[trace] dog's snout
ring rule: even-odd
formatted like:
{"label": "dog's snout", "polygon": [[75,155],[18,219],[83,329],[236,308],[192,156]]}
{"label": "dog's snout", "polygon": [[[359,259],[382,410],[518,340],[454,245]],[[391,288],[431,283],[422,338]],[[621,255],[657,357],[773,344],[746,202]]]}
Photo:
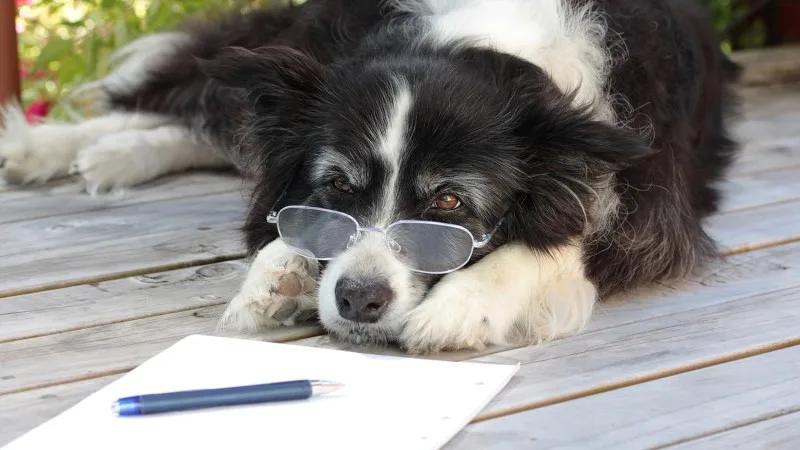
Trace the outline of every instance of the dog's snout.
{"label": "dog's snout", "polygon": [[387,281],[378,279],[372,280],[360,280],[348,278],[342,278],[337,281],[335,289],[336,306],[341,317],[355,322],[374,323],[378,321],[387,308],[393,297],[393,292]]}

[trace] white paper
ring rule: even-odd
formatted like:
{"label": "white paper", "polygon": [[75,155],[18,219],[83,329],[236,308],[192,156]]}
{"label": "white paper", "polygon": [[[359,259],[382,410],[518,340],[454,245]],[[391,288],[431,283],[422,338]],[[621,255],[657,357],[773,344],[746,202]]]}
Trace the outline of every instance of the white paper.
{"label": "white paper", "polygon": [[[3,450],[39,450],[57,448],[90,450],[227,449],[345,449],[384,450],[438,449],[444,445],[479,412],[510,380],[519,366],[439,361],[367,355],[358,353],[272,343],[195,335],[182,340],[65,412],[6,446]],[[333,393],[302,401],[231,407],[134,417],[117,417],[111,412],[110,405],[120,397],[163,392],[275,382],[294,379],[323,379],[345,383],[345,387]]]}

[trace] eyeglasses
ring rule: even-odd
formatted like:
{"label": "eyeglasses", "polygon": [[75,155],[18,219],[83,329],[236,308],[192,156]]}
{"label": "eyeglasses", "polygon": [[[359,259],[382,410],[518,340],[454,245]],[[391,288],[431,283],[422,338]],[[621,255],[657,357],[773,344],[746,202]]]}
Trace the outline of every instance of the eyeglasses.
{"label": "eyeglasses", "polygon": [[415,220],[404,220],[393,223],[386,228],[362,227],[355,218],[342,212],[309,206],[287,206],[277,212],[273,209],[266,218],[268,222],[277,225],[278,231],[284,243],[301,256],[318,260],[332,260],[357,243],[367,233],[379,233],[389,249],[398,260],[412,271],[430,274],[443,274],[455,271],[467,264],[476,248],[482,248],[488,243],[503,221],[502,218],[493,229],[478,240],[463,226],[438,222]]}

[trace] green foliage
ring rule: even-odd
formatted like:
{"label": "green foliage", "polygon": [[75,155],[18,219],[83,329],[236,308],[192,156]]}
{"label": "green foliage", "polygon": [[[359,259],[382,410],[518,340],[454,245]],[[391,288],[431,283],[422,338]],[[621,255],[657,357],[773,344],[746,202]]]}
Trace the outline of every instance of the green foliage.
{"label": "green foliage", "polygon": [[[709,10],[716,30],[721,33],[733,22],[738,18],[743,16],[747,10],[747,2],[740,0],[701,0],[701,3],[705,5]],[[740,45],[746,48],[760,47],[764,44],[766,33],[766,28],[763,22],[758,21],[754,24],[751,29],[747,30],[740,39]],[[722,44],[724,50],[731,51],[731,44],[728,40],[724,40]]]}
{"label": "green foliage", "polygon": [[109,57],[114,50],[142,35],[174,28],[189,17],[204,17],[232,8],[266,4],[271,0],[256,0],[246,3],[240,0],[117,0],[34,0],[27,2],[20,2],[17,26],[19,33],[21,63],[23,74],[23,104],[38,100],[49,100],[55,103],[52,115],[64,118],[67,114],[67,108],[81,112],[88,110],[90,105],[82,104],[66,104],[62,101],[70,91],[82,83],[102,76],[110,70]]}

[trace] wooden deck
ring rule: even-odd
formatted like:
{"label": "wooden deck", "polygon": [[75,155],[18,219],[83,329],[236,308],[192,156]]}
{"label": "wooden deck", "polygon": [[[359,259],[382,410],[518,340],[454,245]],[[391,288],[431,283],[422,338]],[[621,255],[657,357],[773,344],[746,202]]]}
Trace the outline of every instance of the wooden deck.
{"label": "wooden deck", "polygon": [[[800,85],[746,89],[746,119],[736,128],[746,147],[727,187],[728,197],[722,212],[709,221],[709,228],[730,256],[726,262],[695,279],[630,295],[601,305],[586,333],[536,348],[496,349],[479,354],[463,352],[438,356],[449,359],[523,364],[511,384],[447,447],[452,449],[545,448],[646,448],[668,446],[687,448],[800,448]],[[216,334],[215,323],[225,301],[235,293],[246,269],[237,229],[244,209],[240,181],[225,175],[194,174],[172,178],[113,197],[89,198],[74,182],[0,193],[0,446],[60,412],[183,337],[193,333]],[[357,349],[329,341],[316,327],[275,330],[253,338],[304,345]]]}

